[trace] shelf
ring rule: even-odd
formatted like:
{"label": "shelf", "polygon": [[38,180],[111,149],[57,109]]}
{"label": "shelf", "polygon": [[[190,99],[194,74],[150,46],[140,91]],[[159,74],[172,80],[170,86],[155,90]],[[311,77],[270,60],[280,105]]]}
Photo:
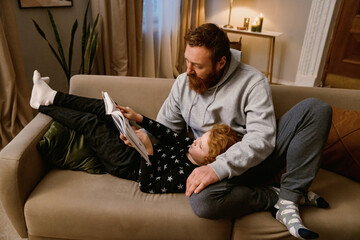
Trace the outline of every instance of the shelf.
{"label": "shelf", "polygon": [[227,28],[223,27],[221,29],[227,32],[230,32],[240,34],[251,35],[267,37],[278,37],[282,35],[284,33],[278,32],[267,31],[257,32],[253,32],[249,30],[240,30],[233,28]]}

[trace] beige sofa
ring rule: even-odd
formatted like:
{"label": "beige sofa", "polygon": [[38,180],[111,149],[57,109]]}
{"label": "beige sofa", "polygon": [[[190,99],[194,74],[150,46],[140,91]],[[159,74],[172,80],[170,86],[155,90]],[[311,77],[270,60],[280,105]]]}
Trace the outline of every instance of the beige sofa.
{"label": "beige sofa", "polygon": [[[208,220],[197,217],[192,211],[187,197],[183,194],[147,194],[140,192],[136,183],[109,175],[94,175],[82,172],[55,169],[47,170],[36,148],[37,143],[48,128],[52,120],[43,114],[39,114],[0,152],[0,193],[1,201],[11,222],[21,237],[31,239],[157,239],[272,239],[292,239],[285,227],[272,218],[269,212],[259,212],[237,219]],[[310,207],[302,207],[301,211],[305,224],[320,234],[320,239],[360,239],[360,184],[332,172],[321,169],[313,184],[311,189],[325,198],[331,205],[331,209],[321,209]],[[130,106],[147,116],[154,118],[162,103],[169,93],[173,80],[167,79],[138,78],[106,76],[90,76],[78,75],[71,79],[70,93],[80,95],[101,98],[101,91],[108,91],[118,103]],[[309,97],[318,97],[339,108],[360,110],[360,91],[350,90],[312,88],[271,85],[277,117],[281,115],[300,100]]]}

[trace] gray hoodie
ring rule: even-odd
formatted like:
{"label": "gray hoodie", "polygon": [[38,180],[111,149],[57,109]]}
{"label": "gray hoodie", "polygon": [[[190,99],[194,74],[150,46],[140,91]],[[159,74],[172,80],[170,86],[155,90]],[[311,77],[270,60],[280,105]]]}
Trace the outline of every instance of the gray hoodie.
{"label": "gray hoodie", "polygon": [[214,123],[226,123],[243,136],[242,141],[235,144],[224,153],[218,156],[214,162],[210,164],[218,176],[220,180],[240,175],[250,168],[257,165],[270,155],[273,150],[275,145],[276,125],[275,117],[269,83],[265,76],[254,68],[244,64],[240,63],[241,52],[231,49],[231,59],[230,64],[217,84],[201,95],[190,89],[186,73],[179,75],[174,84],[168,97],[165,101],[160,110],[156,120],[177,132],[180,132],[189,127],[197,138],[210,129]]}

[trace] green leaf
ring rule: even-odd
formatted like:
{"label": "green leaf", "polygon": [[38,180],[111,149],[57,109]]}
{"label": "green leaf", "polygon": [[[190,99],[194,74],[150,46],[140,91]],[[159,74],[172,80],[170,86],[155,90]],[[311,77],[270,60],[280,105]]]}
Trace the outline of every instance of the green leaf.
{"label": "green leaf", "polygon": [[98,45],[97,41],[98,35],[96,32],[96,28],[100,18],[98,13],[93,26],[90,30],[90,32],[87,47],[87,51],[88,51],[87,55],[88,59],[87,61],[87,65],[86,69],[87,69],[86,73],[89,74],[91,73],[92,69],[93,62],[97,49]]}
{"label": "green leaf", "polygon": [[[56,52],[52,45],[51,45],[49,41],[47,41],[49,46],[51,50],[55,56],[57,60],[60,64],[65,73],[66,74],[67,72],[67,70],[66,65],[65,67],[59,56]],[[68,81],[69,80],[68,76],[66,75],[67,76]]]}
{"label": "green leaf", "polygon": [[96,28],[100,19],[100,15],[98,13],[93,26],[93,30],[94,32]]}
{"label": "green leaf", "polygon": [[66,68],[64,68],[64,66],[59,56],[52,45],[51,44],[46,37],[45,33],[42,30],[35,20],[32,20],[38,32],[45,41],[47,42],[50,49],[53,53],[57,60],[60,64],[63,69],[64,69],[64,70],[66,74]]}
{"label": "green leaf", "polygon": [[58,48],[58,52],[61,59],[62,64],[65,68],[66,69],[65,73],[66,73],[68,80],[70,75],[68,72],[68,69],[67,64],[65,58],[63,49],[60,37],[56,23],[50,10],[48,10],[48,14],[51,24],[54,34]]}
{"label": "green leaf", "polygon": [[86,48],[87,32],[86,30],[87,26],[87,16],[90,3],[90,0],[89,0],[87,4],[87,5],[83,19],[82,36],[81,44],[82,54],[82,65],[84,61],[85,50]]}
{"label": "green leaf", "polygon": [[35,26],[35,27],[40,35],[46,40],[47,40],[46,35],[45,34],[35,20],[32,19],[33,23]]}
{"label": "green leaf", "polygon": [[94,42],[92,44],[91,52],[89,60],[89,65],[88,74],[91,74],[93,66],[93,61],[95,57],[97,51],[98,45],[98,41],[97,34],[95,38],[94,37]]}
{"label": "green leaf", "polygon": [[70,79],[71,74],[72,62],[73,48],[74,42],[74,38],[78,25],[78,21],[76,20],[73,25],[71,33],[70,46],[69,45],[68,62],[68,75],[69,73],[68,79]]}

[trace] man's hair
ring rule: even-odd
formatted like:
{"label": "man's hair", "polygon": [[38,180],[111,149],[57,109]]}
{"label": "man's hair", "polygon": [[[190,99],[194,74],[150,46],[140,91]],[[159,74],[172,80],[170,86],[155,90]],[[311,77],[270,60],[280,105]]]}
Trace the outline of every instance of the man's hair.
{"label": "man's hair", "polygon": [[217,25],[210,23],[206,23],[192,30],[190,29],[187,33],[184,38],[187,44],[192,47],[198,47],[203,46],[210,50],[212,54],[212,59],[213,63],[217,63],[224,55],[229,62],[230,58],[230,45],[229,40],[225,32],[222,31]]}
{"label": "man's hair", "polygon": [[214,161],[215,161],[216,157],[221,154],[223,153],[234,144],[237,142],[241,141],[241,138],[235,130],[234,130],[229,126],[225,124],[215,124],[210,131],[209,139],[208,140],[209,150],[209,154],[204,159],[206,164],[208,164]]}

